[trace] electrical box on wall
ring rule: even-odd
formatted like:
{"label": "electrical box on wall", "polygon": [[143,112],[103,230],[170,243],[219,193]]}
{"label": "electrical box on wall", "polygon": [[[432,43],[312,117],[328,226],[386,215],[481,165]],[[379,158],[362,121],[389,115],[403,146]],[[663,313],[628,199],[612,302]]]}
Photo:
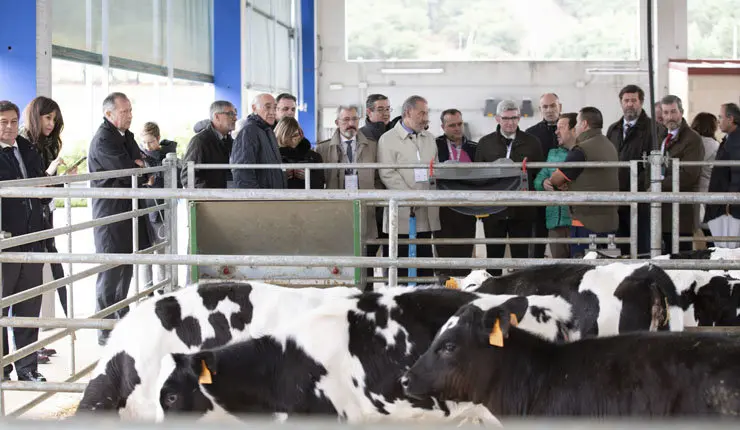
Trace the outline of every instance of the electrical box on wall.
{"label": "electrical box on wall", "polygon": [[484,116],[487,117],[495,117],[496,113],[496,109],[501,100],[496,99],[486,99],[484,109]]}
{"label": "electrical box on wall", "polygon": [[534,116],[534,111],[531,99],[524,98],[522,102],[520,109],[520,113],[521,117],[526,118]]}

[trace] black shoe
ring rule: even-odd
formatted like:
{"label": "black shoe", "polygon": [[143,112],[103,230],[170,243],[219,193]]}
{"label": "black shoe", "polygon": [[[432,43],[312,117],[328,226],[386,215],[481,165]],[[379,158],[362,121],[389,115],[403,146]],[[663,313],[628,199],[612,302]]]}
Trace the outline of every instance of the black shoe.
{"label": "black shoe", "polygon": [[38,352],[37,355],[37,363],[40,364],[46,364],[50,363],[50,359],[48,355]]}
{"label": "black shoe", "polygon": [[36,370],[31,370],[29,371],[26,370],[18,372],[18,381],[41,382],[46,382],[46,378]]}
{"label": "black shoe", "polygon": [[49,357],[57,355],[57,351],[55,349],[51,348],[41,348],[38,352]]}

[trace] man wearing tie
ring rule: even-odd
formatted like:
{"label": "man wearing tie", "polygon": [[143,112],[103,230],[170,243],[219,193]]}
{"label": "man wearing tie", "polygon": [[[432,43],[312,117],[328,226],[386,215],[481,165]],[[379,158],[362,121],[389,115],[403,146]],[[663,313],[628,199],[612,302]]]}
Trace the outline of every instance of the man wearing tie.
{"label": "man wearing tie", "polygon": [[[10,101],[0,101],[0,180],[14,180],[46,176],[41,158],[29,141],[18,135],[19,108]],[[2,230],[14,237],[44,230],[42,206],[49,203],[51,199],[27,198],[2,198]],[[2,298],[42,285],[42,263],[2,263]],[[37,354],[33,353],[16,361],[15,366],[19,381],[43,382],[47,380],[37,370]],[[9,312],[16,317],[39,317],[41,305],[41,295],[2,309],[2,316],[7,317]],[[12,328],[16,351],[38,340],[38,328]],[[45,247],[41,241],[4,250],[8,252],[45,252]],[[9,345],[7,329],[2,328],[3,355],[9,354]],[[8,364],[3,370],[3,381],[9,381],[13,366]]]}
{"label": "man wearing tie", "polygon": [[[335,122],[337,129],[330,139],[321,142],[317,144],[316,150],[321,156],[325,163],[375,163],[377,159],[377,143],[358,132],[359,108],[355,106],[340,106],[337,110],[337,116]],[[325,169],[326,189],[344,189],[348,190],[369,189],[375,189],[375,169]],[[375,207],[368,207],[364,214],[365,222],[365,239],[378,238]],[[379,245],[366,245],[366,255],[374,257],[377,253]],[[373,268],[367,268],[367,277],[373,276]],[[368,287],[372,289],[372,284],[368,282]]]}
{"label": "man wearing tie", "polygon": [[[499,124],[496,131],[481,138],[476,153],[475,162],[492,162],[504,157],[520,164],[526,158],[528,162],[540,162],[544,161],[541,144],[536,137],[519,129],[520,112],[517,103],[511,100],[504,100],[498,104],[497,109],[496,120]],[[485,234],[486,238],[504,238],[508,236],[512,238],[532,238],[533,230],[532,226],[536,219],[536,208],[532,206],[522,206],[509,208],[499,213],[491,215],[483,219]],[[505,251],[505,245],[486,244],[487,258],[503,258]],[[528,245],[510,245],[512,258],[528,258]],[[534,178],[539,170],[527,168],[529,189],[533,189]],[[489,273],[495,276],[501,275],[500,269],[489,269]]]}
{"label": "man wearing tie", "polygon": [[[674,95],[669,95],[661,99],[661,104],[663,119],[667,132],[662,136],[661,153],[668,158],[677,158],[682,162],[704,160],[704,146],[700,135],[690,128],[683,116],[684,111],[681,99]],[[702,166],[682,166],[679,171],[679,180],[680,190],[673,190],[672,185],[673,181],[671,168],[663,168],[662,192],[695,192],[701,175]],[[679,208],[679,236],[693,236],[694,225],[693,216],[694,218],[693,204],[681,204]],[[671,232],[672,222],[672,204],[667,203],[662,205],[662,218],[663,252],[670,253],[672,248],[672,237]],[[692,249],[692,242],[679,242],[679,251],[687,251]]]}

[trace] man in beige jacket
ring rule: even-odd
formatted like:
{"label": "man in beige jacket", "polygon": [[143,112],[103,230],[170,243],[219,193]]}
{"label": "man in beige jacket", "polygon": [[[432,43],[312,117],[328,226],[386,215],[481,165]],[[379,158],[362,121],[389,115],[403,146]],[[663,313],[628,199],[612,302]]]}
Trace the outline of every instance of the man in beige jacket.
{"label": "man in beige jacket", "polygon": [[[367,139],[363,133],[358,133],[359,113],[359,108],[355,106],[338,106],[336,122],[337,129],[331,138],[317,144],[316,149],[325,163],[375,163],[377,159],[377,142]],[[325,169],[326,189],[346,189],[351,190],[375,188],[375,169]],[[364,213],[365,217],[365,231],[364,240],[378,238],[375,211],[375,207],[368,207]],[[366,256],[376,256],[379,245],[366,245]],[[373,276],[373,268],[367,268],[367,277]],[[370,282],[368,287],[373,287]]]}
{"label": "man in beige jacket", "polygon": [[[427,166],[437,159],[437,148],[434,136],[426,130],[429,124],[429,110],[427,101],[419,96],[411,96],[403,103],[402,118],[395,126],[381,137],[378,146],[378,163],[421,163]],[[379,176],[388,190],[429,190],[435,187],[430,184],[428,167],[416,169],[379,169]],[[417,230],[417,238],[431,238],[432,232],[440,229],[439,212],[438,207],[414,207]],[[399,208],[398,226],[399,238],[408,238],[410,210],[409,206]],[[433,256],[431,245],[417,245],[417,257],[424,258]],[[408,245],[398,245],[398,257],[408,257]],[[433,269],[418,269],[417,276],[433,276]],[[383,231],[388,233],[388,207],[384,212]],[[408,270],[404,268],[398,271],[398,277],[407,276]]]}

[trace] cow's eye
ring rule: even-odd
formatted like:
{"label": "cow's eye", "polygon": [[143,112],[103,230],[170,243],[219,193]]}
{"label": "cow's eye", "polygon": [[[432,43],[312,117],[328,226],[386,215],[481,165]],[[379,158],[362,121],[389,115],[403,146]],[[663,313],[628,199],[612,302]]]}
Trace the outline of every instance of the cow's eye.
{"label": "cow's eye", "polygon": [[174,393],[169,393],[166,397],[165,401],[168,406],[170,406],[177,402],[178,398],[178,395]]}
{"label": "cow's eye", "polygon": [[452,342],[447,342],[442,346],[441,351],[441,352],[449,354],[450,353],[454,352],[456,349],[456,344]]}

